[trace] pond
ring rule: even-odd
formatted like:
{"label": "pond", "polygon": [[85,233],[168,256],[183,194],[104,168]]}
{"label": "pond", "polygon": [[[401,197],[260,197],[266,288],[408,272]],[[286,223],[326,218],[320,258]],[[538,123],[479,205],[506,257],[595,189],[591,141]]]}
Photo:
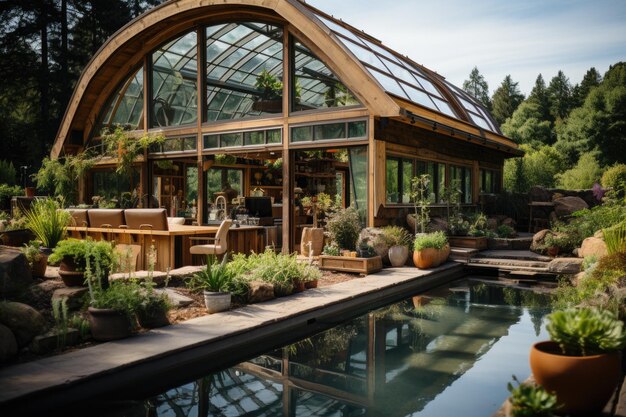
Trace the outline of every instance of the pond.
{"label": "pond", "polygon": [[489,416],[497,410],[508,395],[506,386],[514,373],[521,381],[529,377],[528,352],[534,341],[545,339],[544,318],[549,311],[550,297],[545,291],[515,288],[479,279],[465,279],[449,286],[411,297],[400,302],[371,312],[311,337],[251,359],[238,365],[170,389],[152,397],[115,405],[102,415],[151,416],[342,416]]}

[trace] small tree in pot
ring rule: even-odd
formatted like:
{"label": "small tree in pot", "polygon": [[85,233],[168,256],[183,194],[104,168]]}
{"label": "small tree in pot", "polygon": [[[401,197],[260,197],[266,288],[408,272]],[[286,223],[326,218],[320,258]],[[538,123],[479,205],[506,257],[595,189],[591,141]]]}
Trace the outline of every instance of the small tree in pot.
{"label": "small tree in pot", "polygon": [[355,208],[350,207],[346,209],[341,209],[331,215],[326,225],[329,237],[342,249],[346,249],[351,251],[355,251],[361,228],[361,224],[358,212]]}
{"label": "small tree in pot", "polygon": [[561,412],[565,413],[589,415],[602,410],[615,389],[619,379],[621,364],[620,352],[626,344],[626,335],[623,329],[623,322],[619,321],[610,311],[593,308],[581,308],[557,311],[549,315],[547,329],[551,337],[551,341],[537,343],[531,348],[530,357],[531,368],[537,382],[548,390],[556,393],[559,403],[563,404]]}

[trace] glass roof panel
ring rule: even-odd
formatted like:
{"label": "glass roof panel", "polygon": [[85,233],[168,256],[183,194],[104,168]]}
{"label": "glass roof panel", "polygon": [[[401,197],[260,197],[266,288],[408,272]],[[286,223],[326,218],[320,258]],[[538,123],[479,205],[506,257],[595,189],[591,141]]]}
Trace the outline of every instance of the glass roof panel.
{"label": "glass roof panel", "polygon": [[448,102],[439,99],[431,96],[431,98],[435,103],[441,112],[452,117],[458,118],[458,117],[451,107]]}
{"label": "glass roof panel", "polygon": [[333,22],[327,19],[322,16],[317,15],[317,17],[325,23],[330,29],[336,33],[344,36],[351,40],[356,42],[357,44],[361,44],[361,38],[356,35],[352,32]]}
{"label": "glass roof panel", "polygon": [[415,79],[411,73],[406,68],[402,66],[397,63],[392,62],[386,59],[380,59],[386,66],[389,70],[390,74],[398,78],[406,83],[410,84],[419,88],[422,86],[416,83]]}
{"label": "glass roof panel", "polygon": [[436,109],[434,104],[429,95],[424,92],[406,84],[402,84],[402,86],[407,93],[410,100],[416,103],[431,109]]}
{"label": "glass roof panel", "polygon": [[[403,98],[408,98],[407,94],[400,86],[397,80],[394,79],[387,75],[375,70],[367,68],[370,72],[387,92],[391,93]],[[431,104],[430,108],[434,107]]]}
{"label": "glass roof panel", "polygon": [[343,42],[348,49],[361,61],[385,72],[388,72],[387,68],[382,65],[382,63],[376,54],[362,46],[358,45],[353,42],[347,40]]}

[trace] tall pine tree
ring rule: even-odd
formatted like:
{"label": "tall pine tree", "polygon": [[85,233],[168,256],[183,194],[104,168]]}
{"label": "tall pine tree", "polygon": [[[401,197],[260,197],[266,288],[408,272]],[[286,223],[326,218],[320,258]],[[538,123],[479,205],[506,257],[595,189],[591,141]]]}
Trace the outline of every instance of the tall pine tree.
{"label": "tall pine tree", "polygon": [[507,118],[511,117],[514,112],[524,99],[524,95],[519,91],[518,83],[513,81],[510,75],[507,75],[498,89],[494,93],[492,100],[492,113],[497,122],[501,125],[505,122]]}
{"label": "tall pine tree", "polygon": [[548,92],[551,104],[550,112],[554,120],[560,121],[566,118],[572,108],[572,87],[569,80],[560,69],[557,76],[553,77],[548,87]]}
{"label": "tall pine tree", "polygon": [[550,99],[545,82],[541,74],[539,74],[535,82],[535,84],[528,98],[528,101],[534,102],[538,107],[540,114],[542,120],[553,121],[550,111]]}
{"label": "tall pine tree", "polygon": [[491,109],[491,102],[489,96],[489,91],[488,84],[476,66],[472,70],[469,76],[469,79],[463,82],[463,90],[467,92],[484,105],[487,109]]}

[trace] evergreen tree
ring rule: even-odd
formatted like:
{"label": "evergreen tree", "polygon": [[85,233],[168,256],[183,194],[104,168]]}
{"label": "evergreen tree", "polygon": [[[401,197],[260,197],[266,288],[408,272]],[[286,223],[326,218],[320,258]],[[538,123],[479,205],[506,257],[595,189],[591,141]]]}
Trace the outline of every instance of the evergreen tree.
{"label": "evergreen tree", "polygon": [[601,76],[595,68],[594,66],[587,71],[582,80],[581,83],[574,86],[572,95],[573,97],[573,107],[578,107],[582,105],[592,88],[599,86],[602,80]]}
{"label": "evergreen tree", "polygon": [[550,112],[554,120],[564,120],[568,115],[572,107],[572,88],[569,80],[562,71],[559,71],[557,76],[553,77],[548,87],[548,93],[550,100]]}
{"label": "evergreen tree", "polygon": [[487,109],[491,109],[491,102],[489,98],[489,93],[488,84],[476,66],[472,70],[470,74],[469,79],[463,82],[463,90],[470,94],[477,100],[483,104]]}
{"label": "evergreen tree", "polygon": [[536,101],[529,98],[518,107],[513,114],[501,127],[503,133],[510,138],[519,144],[528,144],[534,147],[539,147],[543,145],[554,143],[554,137],[551,125],[549,121],[543,119],[539,106]]}
{"label": "evergreen tree", "polygon": [[511,117],[513,113],[525,98],[518,88],[518,83],[513,81],[510,75],[507,75],[498,89],[494,93],[492,100],[492,114],[498,123],[501,125],[505,122],[507,118]]}
{"label": "evergreen tree", "polygon": [[541,120],[553,122],[550,112],[550,98],[546,86],[545,82],[541,74],[539,74],[535,82],[535,84],[528,98],[528,101],[531,101],[537,104],[540,115]]}

